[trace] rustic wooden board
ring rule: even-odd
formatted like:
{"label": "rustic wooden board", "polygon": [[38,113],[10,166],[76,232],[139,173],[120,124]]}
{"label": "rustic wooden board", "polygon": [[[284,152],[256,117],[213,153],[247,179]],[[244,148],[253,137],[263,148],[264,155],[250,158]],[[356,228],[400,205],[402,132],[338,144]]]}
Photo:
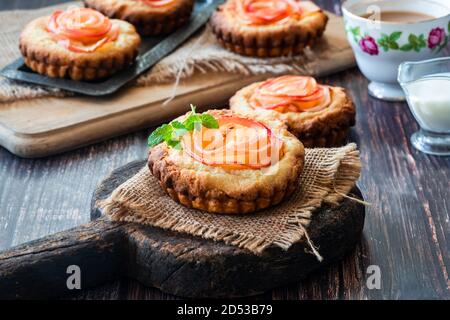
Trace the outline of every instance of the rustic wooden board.
{"label": "rustic wooden board", "polygon": [[[192,236],[129,223],[114,223],[106,220],[95,206],[96,200],[106,198],[117,186],[136,173],[146,163],[142,161],[135,161],[116,170],[99,185],[93,197],[91,217],[94,221],[86,225],[53,235],[0,253],[0,298],[49,298],[71,293],[66,286],[66,270],[69,265],[78,265],[82,273],[82,288],[90,288],[123,276],[136,279],[145,285],[158,288],[164,292],[183,297],[233,297],[255,295],[276,287],[301,280],[313,271],[341,258],[355,247],[360,240],[365,218],[364,207],[356,202],[346,200],[336,207],[325,206],[316,213],[308,229],[312,241],[318,246],[325,260],[320,264],[310,252],[303,241],[294,245],[286,252],[278,248],[270,248],[261,255],[255,255],[246,250]],[[359,190],[355,188],[354,193],[361,198]]]}
{"label": "rustic wooden board", "polygon": [[[187,111],[191,102],[201,107],[208,107],[226,104],[228,100],[237,90],[250,83],[269,77],[270,74],[253,76],[225,73],[214,73],[212,74],[197,74],[181,82],[177,89],[175,99],[166,105],[161,105],[173,94],[173,83],[161,84],[145,87],[127,87],[114,94],[104,97],[95,97],[79,96],[60,98],[55,97],[16,101],[9,103],[0,103],[0,145],[19,156],[29,158],[46,156],[66,151],[126,133],[159,124]],[[354,57],[346,38],[342,18],[330,13],[330,20],[322,41],[333,44],[333,52],[327,57],[307,65],[316,76],[323,76],[343,70],[355,65]]]}

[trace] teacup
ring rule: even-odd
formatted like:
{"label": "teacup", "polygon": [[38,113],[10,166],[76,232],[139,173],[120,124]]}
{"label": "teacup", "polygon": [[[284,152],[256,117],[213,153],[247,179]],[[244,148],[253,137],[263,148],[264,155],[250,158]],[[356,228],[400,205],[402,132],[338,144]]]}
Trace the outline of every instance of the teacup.
{"label": "teacup", "polygon": [[[376,98],[392,101],[405,101],[404,93],[397,81],[397,74],[400,63],[407,61],[416,61],[440,57],[444,54],[444,50],[448,43],[450,35],[450,0],[348,0],[343,3],[342,7],[347,35],[355,55],[358,66],[362,73],[371,81],[369,85],[369,93]],[[430,17],[424,20],[415,22],[391,22],[379,20],[379,16],[384,12],[416,12]],[[368,14],[371,17],[365,18]]]}

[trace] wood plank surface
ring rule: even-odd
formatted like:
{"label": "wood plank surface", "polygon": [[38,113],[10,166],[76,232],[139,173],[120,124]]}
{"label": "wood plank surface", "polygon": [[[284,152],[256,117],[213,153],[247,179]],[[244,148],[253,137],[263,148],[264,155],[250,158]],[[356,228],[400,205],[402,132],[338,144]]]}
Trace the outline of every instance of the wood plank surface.
{"label": "wood plank surface", "polygon": [[[136,174],[148,161],[144,160],[132,162],[113,171],[97,188],[92,201],[91,222],[78,227],[39,239],[0,253],[0,299],[32,299],[36,298],[45,299],[71,295],[66,285],[67,266],[77,265],[81,273],[81,285],[84,289],[93,288],[124,276],[138,280],[148,286],[160,288],[164,292],[184,297],[195,298],[226,298],[256,296],[278,286],[300,281],[316,270],[323,269],[333,262],[341,260],[347,253],[352,251],[360,240],[364,224],[365,208],[361,203],[345,199],[337,206],[324,205],[315,212],[307,229],[310,239],[319,249],[324,261],[319,262],[304,237],[286,251],[274,245],[258,255],[241,248],[186,234],[131,223],[113,222],[105,218],[97,205],[98,201],[108,198],[118,186]],[[361,199],[361,192],[355,187],[350,193]]]}
{"label": "wood plank surface", "polygon": [[[356,104],[357,112],[357,123],[351,134],[351,140],[357,142],[361,150],[363,168],[361,178],[358,184],[366,200],[373,204],[366,211],[366,220],[363,238],[357,249],[343,260],[297,284],[277,289],[256,298],[279,299],[403,299],[407,298],[450,299],[450,158],[424,155],[412,148],[408,137],[419,128],[405,103],[387,103],[369,97],[367,93],[367,79],[355,68],[320,80],[326,83],[347,87]],[[0,148],[0,247],[3,249],[87,222],[89,218],[89,204],[91,195],[97,183],[111,170],[130,161],[146,156],[146,139],[149,129],[61,155],[37,160],[20,159]],[[145,287],[135,281],[124,279],[92,291],[79,293],[78,299],[175,299],[155,289]],[[369,265],[378,265],[381,271],[381,289],[368,289],[366,285],[366,270]],[[14,7],[37,7],[58,1],[17,0],[0,2],[1,9],[10,9]],[[339,13],[339,1],[322,1],[315,2],[331,11]]]}
{"label": "wood plank surface", "polygon": [[[196,105],[199,109],[228,103],[229,98],[239,89],[251,83],[265,79],[271,75],[267,73],[245,77],[240,74],[221,72],[212,72],[207,74],[197,73],[188,78],[180,80],[176,87],[176,96],[168,102],[174,93],[175,86],[173,82],[160,83],[149,86],[126,86],[114,94],[98,97],[76,95],[68,97],[45,97],[37,99],[21,99],[11,102],[0,103],[0,145],[16,155],[27,158],[32,158],[48,156],[71,150],[120,135],[157,125],[170,120],[188,111],[191,103]],[[329,75],[354,66],[355,61],[351,48],[346,39],[343,18],[328,12],[329,19],[325,33],[304,62],[303,68],[315,76]],[[21,26],[14,28],[18,35]],[[142,43],[145,48],[146,39]],[[31,14],[27,10],[26,15]]]}

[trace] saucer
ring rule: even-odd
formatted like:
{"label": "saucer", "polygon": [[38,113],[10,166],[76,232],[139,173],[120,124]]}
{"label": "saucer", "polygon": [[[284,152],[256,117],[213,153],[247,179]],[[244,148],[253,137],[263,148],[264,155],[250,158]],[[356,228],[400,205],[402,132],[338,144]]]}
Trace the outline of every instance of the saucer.
{"label": "saucer", "polygon": [[405,95],[400,85],[377,82],[373,81],[369,83],[368,88],[369,93],[371,96],[382,100],[396,102],[401,102],[406,100]]}

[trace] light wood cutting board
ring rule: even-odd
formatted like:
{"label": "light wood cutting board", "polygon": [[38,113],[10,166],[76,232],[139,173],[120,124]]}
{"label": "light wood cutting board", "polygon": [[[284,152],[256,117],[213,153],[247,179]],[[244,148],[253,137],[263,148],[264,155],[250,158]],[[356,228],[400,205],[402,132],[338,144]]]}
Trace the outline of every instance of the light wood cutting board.
{"label": "light wood cutting board", "polygon": [[[156,125],[173,118],[189,110],[189,104],[196,104],[200,109],[223,106],[236,91],[247,84],[267,78],[270,74],[253,76],[225,73],[214,73],[210,74],[197,74],[181,82],[176,91],[176,97],[166,105],[162,104],[173,94],[173,83],[141,87],[128,87],[108,97],[93,97],[79,96],[60,98],[53,97],[18,101],[0,104],[0,145],[19,156],[29,158],[48,156],[104,140],[116,136]],[[309,65],[315,76],[321,76],[341,71],[355,65],[354,57],[346,38],[342,19],[328,12],[330,19],[324,38],[335,45],[332,54],[317,60]]]}

